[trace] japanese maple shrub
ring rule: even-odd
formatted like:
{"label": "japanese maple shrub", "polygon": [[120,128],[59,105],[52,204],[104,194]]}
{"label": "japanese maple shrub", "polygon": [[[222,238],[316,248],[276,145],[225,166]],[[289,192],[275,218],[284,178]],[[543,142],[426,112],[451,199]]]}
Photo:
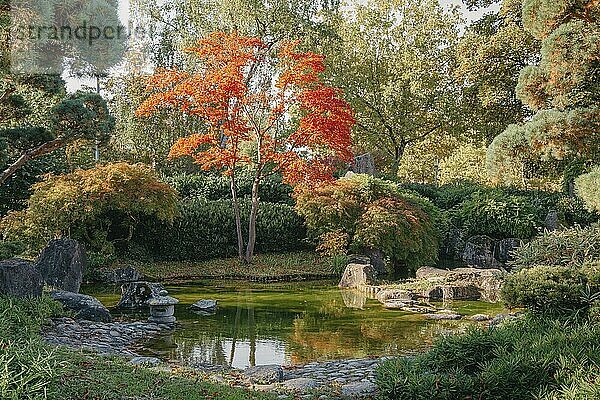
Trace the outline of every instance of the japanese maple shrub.
{"label": "japanese maple shrub", "polygon": [[366,175],[357,174],[317,188],[313,190],[300,192],[297,196],[297,210],[305,218],[310,237],[319,243],[318,248],[343,252],[347,249],[355,252],[366,253],[375,250],[381,251],[389,261],[388,266],[396,272],[404,272],[415,269],[423,265],[431,265],[437,261],[439,243],[444,226],[444,221],[440,212],[432,203],[411,192],[401,190],[396,184]]}
{"label": "japanese maple shrub", "polygon": [[[342,99],[340,90],[326,85],[320,78],[325,69],[323,55],[298,51],[296,42],[265,43],[258,38],[240,36],[236,33],[215,32],[198,41],[197,46],[187,49],[197,60],[198,68],[192,72],[177,70],[157,70],[148,80],[149,97],[137,109],[138,116],[149,116],[166,109],[199,119],[205,124],[205,130],[180,139],[172,147],[170,157],[191,156],[203,170],[218,170],[229,177],[236,228],[238,256],[247,262],[252,260],[256,239],[256,226],[259,204],[259,187],[264,178],[272,174],[281,173],[284,182],[296,186],[315,186],[324,181],[331,180],[336,161],[348,161],[352,155],[350,150],[351,140],[350,133],[354,120],[350,106]],[[242,234],[240,205],[238,197],[236,177],[242,167],[252,170],[253,178],[247,236]]]}

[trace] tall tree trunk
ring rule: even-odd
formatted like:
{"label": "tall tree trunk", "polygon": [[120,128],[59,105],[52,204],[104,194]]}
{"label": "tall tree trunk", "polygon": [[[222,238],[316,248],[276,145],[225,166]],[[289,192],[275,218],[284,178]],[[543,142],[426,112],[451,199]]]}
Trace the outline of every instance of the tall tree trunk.
{"label": "tall tree trunk", "polygon": [[251,209],[249,218],[248,235],[248,241],[246,249],[245,260],[248,264],[251,262],[254,254],[254,250],[256,241],[256,226],[257,216],[259,205],[259,188],[261,173],[261,169],[259,168],[256,174],[253,182],[251,198],[252,200]]}
{"label": "tall tree trunk", "polygon": [[239,201],[237,195],[237,191],[235,178],[235,174],[233,170],[230,179],[230,188],[232,196],[232,204],[234,212],[234,216],[236,225],[236,229],[238,249],[238,256],[241,261],[244,261],[244,242],[242,234],[241,223],[241,217]]}

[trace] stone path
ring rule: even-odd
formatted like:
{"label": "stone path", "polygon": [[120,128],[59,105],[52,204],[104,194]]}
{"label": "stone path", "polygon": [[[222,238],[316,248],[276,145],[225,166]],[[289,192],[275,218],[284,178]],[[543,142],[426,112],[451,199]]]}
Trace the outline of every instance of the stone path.
{"label": "stone path", "polygon": [[284,371],[284,380],[281,385],[284,388],[293,390],[303,386],[313,386],[317,389],[323,389],[347,396],[358,396],[371,395],[376,391],[375,380],[376,367],[383,360],[380,358],[368,358],[366,359],[358,359],[342,360],[323,362],[313,362],[303,366],[297,367],[287,367]]}
{"label": "stone path", "polygon": [[[207,378],[219,383],[225,383],[233,386],[278,393],[281,399],[294,398],[326,400],[324,399],[371,397],[376,393],[375,376],[377,366],[383,358],[358,359],[315,362],[300,366],[289,366],[269,365],[250,368],[244,371],[211,365],[186,366],[204,373]],[[118,355],[131,358],[131,364],[170,369],[168,365],[153,357],[140,357],[135,351],[137,346],[147,339],[154,337],[171,328],[170,326],[141,321],[131,322],[116,322],[106,323],[68,318],[57,318],[50,321],[43,333],[44,340],[49,344],[94,351],[102,355]]]}
{"label": "stone path", "polygon": [[69,318],[57,318],[52,320],[43,333],[44,340],[49,344],[65,346],[76,349],[83,349],[97,352],[101,355],[121,355],[131,357],[138,356],[132,349],[135,344],[152,337],[169,328],[165,325],[140,321],[132,322],[119,322],[105,323],[82,320],[76,320]]}

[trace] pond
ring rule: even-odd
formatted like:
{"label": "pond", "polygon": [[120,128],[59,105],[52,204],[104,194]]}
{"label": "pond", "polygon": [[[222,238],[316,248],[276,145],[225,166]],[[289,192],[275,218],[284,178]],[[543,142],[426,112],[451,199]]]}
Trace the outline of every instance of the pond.
{"label": "pond", "polygon": [[[339,290],[334,281],[303,282],[260,284],[232,281],[203,281],[178,285],[167,285],[168,294],[180,300],[175,312],[179,326],[172,335],[159,338],[148,343],[138,352],[189,365],[214,364],[242,368],[252,365],[277,364],[284,365],[305,364],[311,361],[389,355],[406,354],[425,349],[440,335],[463,330],[475,322],[467,321],[428,321],[415,314],[385,309],[377,300],[367,299],[355,291]],[[444,305],[465,315],[482,313],[493,314],[502,312],[501,305],[478,302],[454,302]],[[95,296],[107,306],[114,306],[120,298],[120,287],[106,286],[83,286],[82,292]],[[212,316],[200,316],[189,310],[189,305],[200,299],[214,299],[218,301],[218,311]],[[140,319],[146,315],[131,315]]]}

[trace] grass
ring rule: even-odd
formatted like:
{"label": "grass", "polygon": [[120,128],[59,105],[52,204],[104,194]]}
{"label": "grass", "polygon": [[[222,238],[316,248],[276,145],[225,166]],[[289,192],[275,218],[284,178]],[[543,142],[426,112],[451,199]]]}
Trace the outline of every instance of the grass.
{"label": "grass", "polygon": [[382,393],[382,398],[412,400],[449,400],[460,399],[513,400],[528,399],[551,400],[600,399],[600,324],[590,320],[556,320],[530,316],[496,328],[484,329],[471,329],[466,334],[443,337],[428,351],[413,357],[388,360],[379,368],[377,382]]}
{"label": "grass", "polygon": [[211,383],[204,380],[202,374],[189,370],[182,369],[171,372],[157,371],[128,365],[125,359],[114,357],[100,357],[91,353],[70,351],[62,348],[55,348],[45,344],[40,336],[40,329],[44,321],[49,317],[61,315],[63,311],[58,304],[46,297],[30,300],[18,300],[0,297],[0,398],[9,400],[34,399],[96,399],[100,400],[143,399],[163,400],[172,399],[189,399],[272,400],[275,396]]}
{"label": "grass", "polygon": [[117,262],[114,268],[126,266],[132,266],[151,279],[161,281],[191,280],[217,278],[242,279],[254,281],[285,281],[311,279],[319,279],[336,277],[341,274],[340,267],[333,262],[331,258],[323,257],[313,252],[304,251],[297,252],[274,254],[264,254],[256,255],[251,265],[244,264],[238,258],[217,259],[205,261],[176,261],[146,262],[124,261]]}

